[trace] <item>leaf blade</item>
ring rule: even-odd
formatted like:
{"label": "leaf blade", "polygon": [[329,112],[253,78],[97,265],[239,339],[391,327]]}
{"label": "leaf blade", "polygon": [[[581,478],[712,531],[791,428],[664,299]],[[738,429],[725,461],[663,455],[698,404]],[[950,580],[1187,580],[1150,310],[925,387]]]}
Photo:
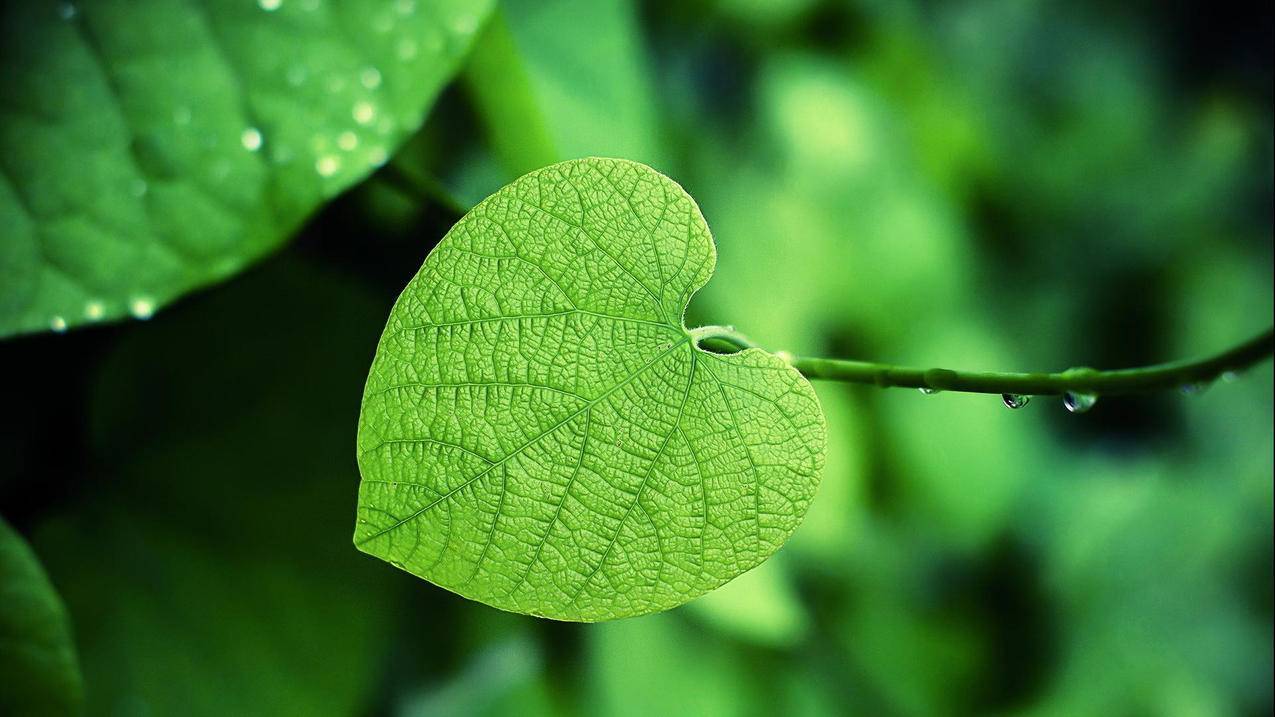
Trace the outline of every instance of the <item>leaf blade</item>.
{"label": "leaf blade", "polygon": [[499,608],[560,619],[595,621],[673,608],[747,571],[777,550],[797,526],[816,488],[826,440],[822,414],[809,383],[786,363],[757,349],[722,357],[698,349],[681,321],[687,301],[709,278],[716,258],[711,235],[693,200],[671,180],[636,162],[593,158],[560,163],[528,174],[480,203],[436,247],[393,308],[366,383],[358,440],[361,481],[356,546],[448,589]]}
{"label": "leaf blade", "polygon": [[0,336],[70,327],[129,316],[143,318],[184,293],[228,277],[280,245],[313,210],[384,162],[404,136],[417,128],[427,108],[458,67],[472,37],[492,7],[492,0],[446,0],[422,5],[361,0],[353,2],[232,3],[204,0],[126,2],[108,0],[79,4],[26,3],[7,6],[0,21],[0,64],[5,68],[0,123],[0,221],[13,230],[0,249]]}

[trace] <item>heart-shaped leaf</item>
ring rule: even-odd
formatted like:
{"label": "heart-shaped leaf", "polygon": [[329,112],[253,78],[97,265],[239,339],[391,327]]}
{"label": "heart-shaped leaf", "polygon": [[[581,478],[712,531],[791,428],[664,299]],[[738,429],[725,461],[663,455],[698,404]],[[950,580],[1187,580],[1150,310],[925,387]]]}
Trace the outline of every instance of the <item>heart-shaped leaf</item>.
{"label": "heart-shaped leaf", "polygon": [[643,614],[679,605],[747,571],[776,551],[796,528],[815,492],[824,458],[825,426],[815,394],[806,380],[783,361],[758,349],[720,356],[700,349],[681,321],[688,300],[710,278],[716,258],[712,237],[695,203],[677,184],[643,164],[593,158],[564,162],[530,173],[495,193],[468,213],[432,251],[391,312],[365,387],[358,437],[361,482],[355,542],[361,549],[452,591],[503,609],[560,619],[590,621]]}

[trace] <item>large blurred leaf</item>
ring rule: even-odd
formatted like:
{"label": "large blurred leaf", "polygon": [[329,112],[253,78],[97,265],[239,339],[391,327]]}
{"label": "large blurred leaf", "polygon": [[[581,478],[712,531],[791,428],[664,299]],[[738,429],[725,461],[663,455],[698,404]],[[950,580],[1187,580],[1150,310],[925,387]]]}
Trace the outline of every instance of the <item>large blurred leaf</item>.
{"label": "large blurred leaf", "polygon": [[282,242],[314,208],[385,161],[401,139],[419,125],[427,107],[448,80],[490,8],[491,0],[345,0],[179,0],[105,1],[8,3],[0,20],[0,221],[8,235],[0,244],[0,335],[69,327],[133,314],[141,319],[183,293],[233,273]]}
{"label": "large blurred leaf", "polygon": [[81,678],[65,608],[29,546],[4,520],[0,517],[0,676],[0,713],[14,715],[71,715],[79,712],[82,698]]}
{"label": "large blurred leaf", "polygon": [[384,308],[339,273],[314,270],[288,253],[247,275],[233,286],[173,309],[144,330],[125,334],[105,360],[92,406],[96,474],[81,483],[76,502],[39,525],[34,538],[77,623],[90,713],[347,715],[361,710],[377,684],[397,602],[391,575],[350,548],[345,527],[356,485],[351,427],[365,370],[364,348],[373,341]]}

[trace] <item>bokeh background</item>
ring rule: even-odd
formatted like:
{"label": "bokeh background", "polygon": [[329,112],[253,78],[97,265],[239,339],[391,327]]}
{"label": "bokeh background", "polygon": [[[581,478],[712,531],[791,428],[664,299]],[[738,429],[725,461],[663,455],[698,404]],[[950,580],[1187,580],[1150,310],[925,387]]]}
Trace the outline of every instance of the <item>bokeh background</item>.
{"label": "bokeh background", "polygon": [[828,469],[805,523],[776,557],[718,591],[666,614],[588,626],[533,620],[470,603],[356,551],[351,544],[357,481],[353,441],[362,384],[390,304],[461,210],[530,168],[584,154],[642,160],[681,182],[700,204],[718,241],[718,273],[690,307],[689,324],[733,324],[769,349],[912,364],[1011,370],[1120,367],[1212,352],[1249,337],[1272,323],[1272,24],[1270,3],[1017,0],[767,0],[629,1],[503,0],[484,25],[464,67],[415,134],[379,171],[314,214],[289,245],[240,275],[182,300],[149,319],[1,343],[0,511],[29,540],[70,610],[90,714],[383,715],[1205,715],[1269,714],[1272,708],[1272,372],[1270,362],[1202,392],[1102,399],[1089,414],[1070,415],[1053,399],[1010,412],[994,397],[819,384],[830,432]]}

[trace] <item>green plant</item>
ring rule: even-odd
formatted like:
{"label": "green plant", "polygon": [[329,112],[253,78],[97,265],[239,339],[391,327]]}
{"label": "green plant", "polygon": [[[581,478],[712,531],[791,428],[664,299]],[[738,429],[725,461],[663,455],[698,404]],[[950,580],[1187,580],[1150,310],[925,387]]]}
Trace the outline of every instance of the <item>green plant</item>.
{"label": "green plant", "polygon": [[1001,394],[1007,406],[1021,409],[1030,394],[1062,394],[1073,413],[1089,409],[1099,394],[1199,385],[1266,357],[1273,347],[1271,331],[1211,359],[1120,371],[1071,370],[1060,374],[971,373],[770,354],[724,326],[687,329],[682,320],[687,302],[712,274],[716,254],[711,236],[695,202],[675,183],[647,166],[623,160],[591,158],[563,162],[524,175],[475,207],[438,244],[393,307],[366,384],[359,425],[358,456],[362,474],[355,542],[363,550],[457,593],[504,609],[552,618],[591,621],[637,615],[677,606],[740,575],[777,551],[804,516],[817,487],[825,450],[825,421],[807,377],[894,386]]}
{"label": "green plant", "polygon": [[0,62],[5,68],[0,126],[0,218],[8,234],[0,249],[0,336],[68,328],[129,316],[143,320],[182,294],[232,275],[283,243],[316,208],[387,161],[400,142],[419,127],[426,111],[457,69],[493,4],[490,0],[444,0],[418,9],[415,2],[261,2],[14,3],[0,16]]}
{"label": "green plant", "polygon": [[5,688],[0,691],[0,714],[75,714],[81,707],[83,690],[68,618],[63,604],[31,549],[4,519],[0,517],[0,673],[4,676]]}

